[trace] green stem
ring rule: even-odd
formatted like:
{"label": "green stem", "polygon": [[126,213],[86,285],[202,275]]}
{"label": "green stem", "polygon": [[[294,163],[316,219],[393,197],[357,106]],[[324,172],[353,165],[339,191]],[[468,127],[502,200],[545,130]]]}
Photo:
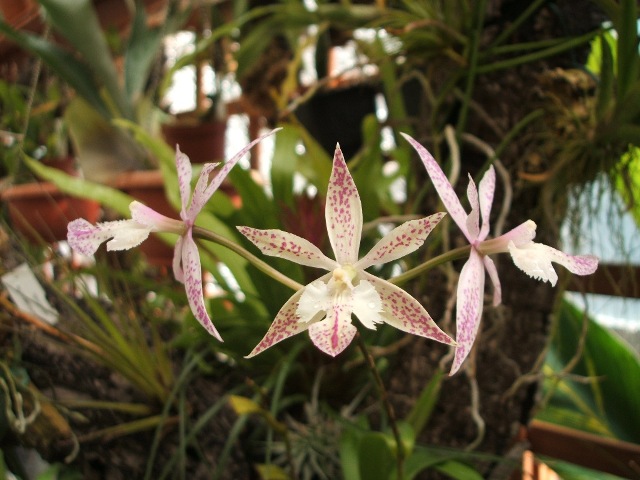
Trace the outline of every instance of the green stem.
{"label": "green stem", "polygon": [[391,284],[399,285],[408,281],[439,265],[462,258],[468,257],[470,253],[471,247],[469,244],[464,246],[451,250],[429,260],[399,275],[388,280]]}
{"label": "green stem", "polygon": [[262,272],[290,288],[297,291],[303,288],[304,286],[278,271],[248,251],[238,244],[222,236],[201,227],[193,226],[193,232],[194,236],[214,242],[231,250],[247,260]]}
{"label": "green stem", "polygon": [[377,368],[373,357],[368,350],[361,336],[358,332],[356,335],[358,346],[362,353],[373,376],[380,394],[381,401],[384,406],[392,431],[397,447],[397,453],[396,457],[397,463],[397,480],[404,480],[404,463],[406,454],[398,426],[394,409],[389,400],[388,394],[383,381]]}

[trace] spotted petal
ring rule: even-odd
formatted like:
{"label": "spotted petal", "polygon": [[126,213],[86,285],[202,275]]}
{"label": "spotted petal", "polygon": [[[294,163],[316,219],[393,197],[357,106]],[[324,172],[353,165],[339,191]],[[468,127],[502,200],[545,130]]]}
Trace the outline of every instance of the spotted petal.
{"label": "spotted petal", "polygon": [[479,195],[480,213],[481,211],[482,225],[478,239],[483,240],[487,237],[490,227],[490,213],[494,197],[496,180],[495,177],[495,170],[492,164],[484,175],[480,183],[478,191]]}
{"label": "spotted petal", "polygon": [[382,315],[384,322],[402,331],[412,334],[428,338],[453,346],[456,342],[440,329],[425,309],[416,299],[400,288],[384,280],[378,278],[364,271],[364,278],[372,284],[380,296],[384,313]]}
{"label": "spotted petal", "polygon": [[262,230],[244,226],[239,226],[238,229],[243,235],[255,245],[266,255],[282,258],[289,260],[302,265],[332,270],[338,266],[336,262],[325,256],[320,249],[307,240],[296,235],[279,230]]}
{"label": "spotted petal", "polygon": [[202,281],[202,272],[198,249],[191,235],[190,229],[184,237],[182,237],[181,248],[183,278],[189,305],[196,318],[208,332],[220,341],[223,341],[213,324],[208,314],[204,303]]}
{"label": "spotted petal", "polygon": [[353,267],[365,269],[372,265],[386,263],[400,258],[416,250],[421,247],[428,236],[433,229],[446,214],[442,211],[431,216],[406,222],[395,228],[387,234],[374,246],[370,252],[356,263]]}
{"label": "spotted petal", "polygon": [[182,218],[186,219],[187,207],[191,195],[190,184],[192,176],[192,169],[190,161],[187,155],[180,151],[179,146],[176,146],[176,166],[178,182],[182,208],[181,213]]}
{"label": "spotted petal", "polygon": [[270,327],[264,337],[246,358],[250,358],[269,348],[279,342],[308,329],[310,324],[305,322],[300,322],[297,315],[298,303],[305,290],[304,287],[294,294],[284,305],[279,311]]}
{"label": "spotted petal", "polygon": [[407,134],[401,133],[406,140],[410,143],[417,152],[423,163],[445,207],[455,222],[469,240],[470,242],[474,239],[470,239],[466,224],[467,215],[448,179],[436,161],[428,150]]}
{"label": "spotted petal", "polygon": [[343,351],[352,341],[357,331],[356,327],[351,322],[351,314],[352,314],[350,302],[334,302],[327,314],[326,318],[309,326],[309,334],[312,341],[316,347],[325,353],[334,357]]}
{"label": "spotted petal", "polygon": [[597,269],[598,263],[597,257],[588,255],[582,256],[572,256],[546,245],[532,242],[517,247],[513,242],[509,242],[509,250],[515,265],[530,276],[538,280],[547,281],[554,287],[559,277],[552,266],[552,262],[558,263],[566,268],[571,272],[578,275],[588,275],[593,273]]}
{"label": "spotted petal", "polygon": [[456,340],[457,344],[453,364],[450,372],[450,376],[456,373],[469,353],[476,337],[482,313],[484,292],[484,268],[481,256],[473,248],[468,260],[463,267],[460,275],[457,289],[456,332]]}
{"label": "spotted petal", "polygon": [[477,188],[470,174],[469,176],[469,183],[467,189],[467,195],[471,208],[470,212],[466,219],[467,235],[469,241],[472,242],[477,239],[480,232],[480,227],[479,223],[480,217],[480,208]]}
{"label": "spotted petal", "polygon": [[348,169],[342,153],[338,144],[334,155],[332,172],[329,183],[325,208],[325,214],[329,239],[338,263],[342,265],[355,263],[358,259],[358,253],[363,222],[361,202],[356,186]]}
{"label": "spotted petal", "polygon": [[67,239],[71,247],[75,250],[85,255],[92,255],[96,252],[100,245],[108,240],[107,245],[107,250],[123,250],[132,248],[137,246],[145,240],[153,229],[150,227],[140,224],[133,220],[122,220],[100,223],[93,225],[84,219],[80,218],[69,223],[68,228]]}
{"label": "spotted petal", "polygon": [[281,128],[277,128],[259,137],[251,142],[243,148],[224,164],[220,170],[213,179],[209,183],[209,178],[212,168],[210,165],[218,165],[216,164],[208,164],[204,167],[197,184],[188,213],[188,217],[193,220],[201,210],[205,203],[210,199],[213,194],[220,186],[231,170],[246,153],[254,146],[265,138],[277,132]]}

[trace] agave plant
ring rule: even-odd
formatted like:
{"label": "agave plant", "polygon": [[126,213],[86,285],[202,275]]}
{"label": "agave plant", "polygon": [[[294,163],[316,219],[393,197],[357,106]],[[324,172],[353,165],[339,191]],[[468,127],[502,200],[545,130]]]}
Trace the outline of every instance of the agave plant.
{"label": "agave plant", "polygon": [[[98,14],[90,0],[80,0],[72,2],[61,0],[39,0],[47,27],[63,38],[70,48],[66,48],[48,38],[14,28],[4,20],[0,18],[0,32],[41,60],[74,90],[82,103],[76,99],[75,113],[68,116],[70,133],[75,144],[81,163],[89,164],[95,168],[84,169],[87,177],[97,179],[106,172],[112,174],[122,169],[142,167],[144,163],[142,151],[130,136],[112,126],[112,119],[122,118],[144,125],[143,118],[152,118],[144,107],[149,102],[145,92],[146,84],[165,35],[179,27],[186,18],[187,10],[180,10],[171,1],[164,25],[154,27],[149,26],[144,8],[138,3],[134,11],[129,35],[126,40],[123,55],[124,67],[118,68],[117,58],[110,49],[107,34],[101,26]],[[117,146],[117,154],[113,152],[113,145]],[[101,162],[107,166],[100,168]]]}

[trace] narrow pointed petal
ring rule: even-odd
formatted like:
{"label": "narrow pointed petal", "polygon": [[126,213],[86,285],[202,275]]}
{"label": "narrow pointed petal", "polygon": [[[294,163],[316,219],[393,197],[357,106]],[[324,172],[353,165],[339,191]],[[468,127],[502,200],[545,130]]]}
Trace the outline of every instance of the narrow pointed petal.
{"label": "narrow pointed petal", "polygon": [[377,324],[384,322],[382,314],[384,312],[382,300],[372,283],[362,279],[352,292],[352,310],[362,324],[369,329],[375,330]]}
{"label": "narrow pointed petal", "polygon": [[[201,210],[204,205],[211,197],[220,186],[231,170],[246,153],[253,147],[265,138],[272,135],[281,128],[277,128],[257,138],[244,147],[230,159],[226,162],[215,176],[205,188],[195,192],[188,213],[189,218],[193,220]],[[205,180],[208,180],[210,169],[206,174]],[[201,179],[205,175],[204,170]]]}
{"label": "narrow pointed petal", "polygon": [[110,239],[107,243],[107,250],[123,250],[132,248],[137,246],[147,238],[152,229],[140,224],[133,220],[122,220],[100,223],[94,225],[81,218],[73,221],[68,224],[68,230],[67,239],[70,245],[74,250],[86,255],[92,255],[96,252],[100,245]]}
{"label": "narrow pointed petal", "polygon": [[339,146],[337,146],[334,155],[332,172],[329,183],[325,208],[325,214],[329,239],[337,262],[342,265],[355,263],[358,259],[359,248],[362,231],[362,210],[360,198],[355,184],[347,166]]}
{"label": "narrow pointed petal", "polygon": [[552,266],[552,262],[558,263],[566,268],[571,272],[578,275],[588,275],[592,273],[597,269],[598,263],[597,257],[588,255],[584,256],[572,256],[546,245],[533,242],[523,245],[517,246],[512,242],[509,243],[509,251],[516,266],[533,278],[544,281],[548,281],[552,286],[556,285],[558,278],[557,274]]}
{"label": "narrow pointed petal", "polygon": [[410,143],[417,152],[423,162],[435,188],[441,199],[445,207],[455,222],[471,243],[467,229],[466,222],[467,215],[462,206],[453,188],[448,179],[432,155],[421,144],[405,133],[400,134]]}
{"label": "narrow pointed petal", "polygon": [[416,250],[421,247],[428,236],[433,229],[446,214],[442,211],[431,216],[416,220],[406,222],[394,229],[386,235],[373,247],[371,251],[354,265],[355,268],[364,269],[376,264],[386,263],[400,258]]}
{"label": "narrow pointed petal", "polygon": [[483,307],[484,285],[484,268],[481,256],[472,248],[469,259],[462,269],[458,282],[456,312],[456,345],[454,360],[451,368],[450,375],[455,374],[459,369],[471,350],[479,327]]}
{"label": "narrow pointed petal", "polygon": [[175,244],[172,265],[175,279],[180,283],[184,283],[184,273],[182,265],[182,253],[184,240],[184,236],[180,236],[177,240]]}
{"label": "narrow pointed petal", "polygon": [[300,322],[297,313],[298,303],[305,290],[304,288],[294,294],[279,311],[270,327],[264,337],[246,358],[250,358],[264,351],[279,342],[308,329],[310,324],[305,322]]}
{"label": "narrow pointed petal", "polygon": [[374,287],[380,296],[382,303],[384,312],[383,316],[384,322],[400,330],[411,334],[425,337],[450,345],[455,345],[455,341],[440,329],[429,314],[419,302],[405,291],[394,285],[386,281],[364,272],[364,276]]}
{"label": "narrow pointed petal", "polygon": [[491,258],[487,256],[483,256],[483,262],[487,273],[493,285],[494,292],[493,293],[493,306],[498,306],[501,302],[502,295],[501,290],[501,285],[498,274],[495,264]]}
{"label": "narrow pointed petal", "polygon": [[179,189],[181,201],[183,218],[185,217],[188,203],[190,199],[191,189],[190,184],[192,176],[192,168],[188,156],[180,151],[179,146],[176,146],[176,166]]}
{"label": "narrow pointed petal", "polygon": [[202,168],[194,189],[190,205],[185,204],[183,207],[186,212],[184,220],[189,220],[193,222],[213,193],[213,190],[210,195],[207,195],[207,191],[209,184],[209,179],[211,174],[220,163],[205,163]]}
{"label": "narrow pointed petal", "polygon": [[349,304],[337,303],[327,312],[327,316],[324,320],[314,323],[309,326],[309,334],[312,341],[316,347],[325,353],[334,357],[343,351],[352,341],[357,331],[356,327],[351,322],[351,310]]}
{"label": "narrow pointed petal", "polygon": [[324,255],[320,249],[307,240],[296,235],[279,230],[262,230],[244,226],[240,226],[236,229],[255,245],[266,255],[282,258],[289,260],[302,265],[331,270],[339,266],[337,263]]}
{"label": "narrow pointed petal", "polygon": [[480,208],[477,188],[470,174],[469,177],[469,182],[467,190],[467,196],[470,204],[471,210],[465,222],[468,234],[467,235],[470,242],[477,239],[480,232]]}
{"label": "narrow pointed petal", "polygon": [[496,180],[494,167],[491,165],[484,175],[479,185],[479,200],[482,224],[478,238],[480,240],[484,240],[488,235],[490,227],[490,213],[494,197]]}
{"label": "narrow pointed petal", "polygon": [[326,282],[331,278],[331,273],[326,275],[306,286],[298,302],[298,307],[296,313],[298,317],[298,321],[308,323],[320,318],[316,318],[321,312],[324,317],[324,312],[328,311],[331,305],[331,296]]}
{"label": "narrow pointed petal", "polygon": [[220,341],[222,341],[221,337],[214,326],[206,310],[203,295],[202,276],[201,265],[197,246],[191,236],[191,230],[183,237],[182,246],[182,266],[184,274],[184,283],[189,305],[195,317],[210,334]]}

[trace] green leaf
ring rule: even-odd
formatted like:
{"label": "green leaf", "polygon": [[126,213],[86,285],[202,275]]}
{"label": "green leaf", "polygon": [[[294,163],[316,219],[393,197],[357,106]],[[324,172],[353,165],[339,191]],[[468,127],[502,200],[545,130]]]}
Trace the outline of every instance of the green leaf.
{"label": "green leaf", "polygon": [[296,147],[300,140],[299,132],[292,128],[284,128],[276,137],[271,169],[271,180],[273,191],[274,202],[279,206],[287,205],[290,208],[294,208],[293,182],[294,176],[297,170],[296,166]]}
{"label": "green leaf", "polygon": [[484,477],[474,469],[465,463],[455,458],[465,454],[447,453],[438,452],[426,447],[418,447],[414,452],[407,460],[405,464],[406,476],[407,479],[415,478],[418,474],[427,470],[434,469],[439,471],[453,478],[464,480],[480,480]]}
{"label": "green leaf", "polygon": [[[160,48],[168,29],[161,27],[152,29],[148,28],[146,12],[142,3],[138,2],[135,7],[135,11],[124,59],[124,87],[129,102],[136,102],[142,94],[154,61],[160,53]],[[169,8],[175,8],[172,1]]]}
{"label": "green leaf", "polygon": [[40,37],[14,30],[0,19],[0,31],[22,48],[39,57],[81,96],[105,117],[109,116],[109,110],[100,94],[100,87],[96,84],[93,74],[86,64],[67,51],[51,43]]}
{"label": "green leaf", "polygon": [[604,36],[609,32],[605,33],[592,42],[592,53],[597,44],[601,54],[600,77],[596,100],[596,117],[598,120],[603,119],[611,104],[614,93],[614,81],[615,77],[613,57],[608,39]]}
{"label": "green leaf", "polygon": [[384,434],[377,432],[370,432],[362,436],[360,441],[358,450],[359,466],[359,472],[360,478],[370,480],[388,480],[394,468],[396,461],[390,447],[389,439]]}
{"label": "green leaf", "polygon": [[438,399],[444,375],[442,370],[438,369],[435,374],[422,391],[416,403],[407,416],[406,421],[413,428],[416,437],[422,432],[432,413]]}
{"label": "green leaf", "polygon": [[[575,398],[572,409],[592,417],[596,424],[605,425],[608,430],[619,439],[640,443],[640,411],[637,407],[637,397],[640,390],[640,358],[617,336],[598,324],[569,302],[564,301],[558,314],[557,330],[554,334],[551,351],[548,361],[551,367],[559,370],[571,361],[578,348],[584,321],[589,322],[582,356],[571,373],[591,378],[589,383],[576,382],[565,379],[559,383],[570,391],[570,395],[564,395],[564,404],[560,404],[552,397],[550,405],[559,408],[571,408],[566,406],[566,399]],[[541,416],[549,415],[550,409],[541,411]],[[554,386],[551,378],[546,387]]]}
{"label": "green leaf", "polygon": [[129,205],[134,199],[121,191],[104,185],[88,181],[78,177],[71,176],[53,167],[48,167],[33,159],[25,157],[25,161],[30,169],[39,177],[52,182],[57,185],[60,190],[71,195],[95,200],[111,208],[126,218],[130,216]]}
{"label": "green leaf", "polygon": [[39,0],[46,13],[48,21],[80,54],[100,83],[104,85],[111,101],[121,116],[132,119],[134,114],[133,110],[125,97],[119,83],[117,70],[97,15],[91,0]]}
{"label": "green leaf", "polygon": [[617,52],[618,67],[617,71],[618,77],[617,91],[619,98],[624,97],[631,86],[638,80],[638,76],[640,69],[640,60],[638,52],[638,14],[636,0],[621,0],[619,15],[616,22],[616,27],[618,31]]}

